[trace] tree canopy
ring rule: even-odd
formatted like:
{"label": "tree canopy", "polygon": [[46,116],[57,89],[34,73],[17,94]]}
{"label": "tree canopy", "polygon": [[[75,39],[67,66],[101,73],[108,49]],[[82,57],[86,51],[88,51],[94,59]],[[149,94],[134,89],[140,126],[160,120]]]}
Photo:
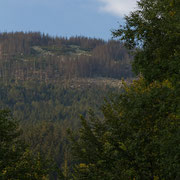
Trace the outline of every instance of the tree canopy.
{"label": "tree canopy", "polygon": [[126,43],[127,47],[133,51],[134,55],[133,67],[135,72],[141,76],[130,85],[124,84],[123,92],[114,96],[107,101],[102,108],[104,118],[100,118],[91,111],[89,119],[82,118],[82,127],[78,134],[78,141],[76,136],[71,134],[73,144],[72,149],[76,164],[74,168],[73,179],[86,179],[123,180],[128,179],[145,180],[176,179],[180,178],[180,135],[180,96],[179,92],[180,62],[179,46],[180,38],[180,23],[179,19],[180,5],[178,1],[144,0],[138,2],[138,9],[125,17],[126,23],[112,34]]}
{"label": "tree canopy", "polygon": [[0,110],[0,179],[5,180],[26,180],[30,179],[39,180],[44,179],[49,176],[50,171],[52,171],[51,167],[54,165],[50,165],[47,160],[43,158],[40,154],[36,155],[32,154],[28,147],[20,138],[21,131],[18,125],[18,124],[13,118],[10,112],[6,110]]}
{"label": "tree canopy", "polygon": [[162,81],[165,79],[170,79],[177,82],[180,80],[180,60],[180,44],[179,46],[180,38],[180,2],[177,0],[163,0],[165,1],[157,0],[141,0],[137,2],[138,6],[138,9],[130,14],[130,15],[125,17],[126,23],[117,30],[113,32],[114,36],[118,37],[125,42],[127,47],[134,50],[135,48],[135,56],[133,64],[134,71],[138,74],[142,74],[144,78],[150,82],[155,80]]}
{"label": "tree canopy", "polygon": [[154,82],[147,86],[143,79],[135,82],[129,87],[128,86],[124,87],[124,93],[115,96],[110,102],[106,102],[102,108],[104,119],[99,119],[98,117],[91,113],[89,120],[82,119],[82,127],[79,133],[79,140],[74,139],[72,148],[79,163],[75,168],[75,179],[83,179],[87,176],[91,179],[152,179],[156,178],[163,179],[175,179],[179,174],[180,163],[179,159],[180,141],[179,134],[180,126],[179,117],[176,106],[178,102],[176,98],[176,94],[171,85],[168,81],[161,83]]}

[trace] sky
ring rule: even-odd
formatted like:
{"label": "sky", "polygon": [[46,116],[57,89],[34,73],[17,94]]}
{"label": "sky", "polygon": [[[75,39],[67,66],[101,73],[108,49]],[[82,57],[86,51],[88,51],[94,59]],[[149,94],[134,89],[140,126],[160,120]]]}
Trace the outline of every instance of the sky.
{"label": "sky", "polygon": [[66,37],[75,36],[83,36],[95,38],[99,38],[107,40],[112,38],[111,30],[116,29],[123,23],[123,19],[124,15],[128,15],[129,12],[135,9],[136,5],[136,0],[0,0],[0,32],[8,32],[25,31],[23,32],[33,31],[47,33],[52,36],[62,36]]}

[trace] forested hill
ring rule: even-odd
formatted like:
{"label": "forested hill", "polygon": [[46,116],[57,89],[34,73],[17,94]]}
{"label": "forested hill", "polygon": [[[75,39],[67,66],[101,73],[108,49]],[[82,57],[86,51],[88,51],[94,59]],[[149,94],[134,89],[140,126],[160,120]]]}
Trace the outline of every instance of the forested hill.
{"label": "forested hill", "polygon": [[[61,38],[57,37],[52,37],[39,33],[28,33],[18,32],[16,33],[0,33],[0,109],[10,109],[14,118],[19,121],[24,132],[21,138],[25,139],[34,154],[40,152],[43,156],[54,160],[59,169],[67,170],[66,163],[69,167],[72,163],[71,156],[68,149],[66,131],[69,126],[69,128],[76,129],[80,127],[80,114],[88,118],[88,112],[90,108],[101,117],[103,115],[98,111],[104,102],[104,98],[111,94],[121,91],[122,82],[121,78],[132,80],[133,75],[131,71],[131,65],[132,58],[124,47],[120,42],[112,40],[107,42],[99,39],[94,39],[82,37]],[[54,175],[50,179],[57,179]]]}
{"label": "forested hill", "polygon": [[53,37],[37,32],[30,32],[28,33],[20,32],[14,33],[0,33],[0,105],[1,109],[6,108],[10,109],[15,118],[26,124],[34,123],[44,121],[54,121],[52,122],[66,121],[73,125],[78,126],[80,114],[86,115],[90,107],[91,109],[97,110],[103,102],[105,96],[113,92],[119,91],[122,84],[121,79],[130,79],[134,76],[131,71],[131,65],[132,57],[121,42],[112,40],[107,42],[101,39],[95,39],[83,37],[73,37],[69,38],[57,37]]}
{"label": "forested hill", "polygon": [[119,79],[124,78],[130,78],[133,76],[131,70],[131,64],[132,58],[124,47],[122,43],[112,40],[107,42],[100,39],[95,39],[83,37],[73,37],[69,38],[57,37],[52,37],[36,32],[22,33],[24,32],[18,32],[14,33],[0,33],[0,76],[3,81],[16,80],[38,80],[48,82],[57,81],[60,79],[83,78],[87,78],[106,77]]}

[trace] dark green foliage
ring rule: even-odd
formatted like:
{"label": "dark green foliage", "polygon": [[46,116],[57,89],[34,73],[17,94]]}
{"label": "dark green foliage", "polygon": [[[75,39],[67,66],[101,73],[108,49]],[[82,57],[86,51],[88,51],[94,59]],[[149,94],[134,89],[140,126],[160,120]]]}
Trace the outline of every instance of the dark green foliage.
{"label": "dark green foliage", "polygon": [[[22,147],[20,146],[21,147],[17,146],[20,145],[20,141],[18,141],[17,137],[19,137],[20,133],[20,132],[18,129],[17,123],[14,121],[13,121],[9,111],[2,111],[1,109],[0,114],[0,168],[1,170],[11,164],[11,162],[16,161],[16,159],[16,154],[18,159],[18,150],[21,150]],[[13,152],[13,144],[15,149]],[[13,156],[15,159],[15,160],[13,160]],[[17,148],[17,152],[16,150]]]}
{"label": "dark green foliage", "polygon": [[180,43],[180,2],[177,0],[166,0],[162,1],[158,0],[142,0],[137,3],[139,7],[137,11],[132,12],[130,16],[125,16],[126,24],[116,31],[115,30],[114,35],[118,37],[125,42],[128,47],[132,49],[137,48],[135,52],[135,58],[133,63],[133,67],[137,74],[141,74],[150,82],[155,80],[162,81],[165,79],[170,79],[177,82],[179,81],[180,73],[179,69],[180,69]]}
{"label": "dark green foliage", "polygon": [[79,140],[72,138],[73,142],[72,150],[73,150],[75,159],[79,162],[75,167],[75,171],[73,175],[75,179],[86,179],[85,176],[89,179],[124,179],[133,179],[133,178],[141,180],[158,178],[161,179],[174,179],[179,176],[180,160],[179,162],[180,142],[179,135],[180,125],[178,111],[176,106],[178,103],[178,99],[176,99],[176,94],[170,82],[157,83],[153,83],[147,86],[144,80],[135,82],[129,87],[125,87],[124,93],[114,97],[111,101],[106,103],[102,108],[104,119],[99,118],[92,113],[89,120],[82,119],[82,127],[79,132]]}
{"label": "dark green foliage", "polygon": [[31,153],[31,152],[20,138],[20,132],[21,132],[18,126],[17,122],[14,121],[9,111],[5,110],[1,110],[0,113],[0,178],[3,180],[21,180],[29,180],[27,179],[40,180],[46,178],[53,169],[53,164],[49,162],[39,154],[37,155]]}
{"label": "dark green foliage", "polygon": [[133,69],[142,77],[135,81],[130,85],[125,85],[123,93],[112,98],[111,101],[107,101],[102,108],[104,118],[101,118],[91,113],[91,119],[82,118],[82,127],[79,132],[78,139],[73,134],[71,138],[73,143],[72,148],[76,164],[74,168],[73,178],[78,180],[83,179],[99,179],[124,180],[128,179],[145,180],[159,180],[180,179],[180,135],[180,97],[179,76],[180,62],[179,45],[180,39],[179,28],[180,6],[179,1],[143,0],[138,1],[139,9],[133,12],[128,16],[125,16],[126,24],[113,33],[122,40],[123,40],[130,49],[134,51],[135,59],[133,62]]}
{"label": "dark green foliage", "polygon": [[88,85],[87,81],[85,85],[80,82],[69,84],[66,82],[60,82],[60,84],[54,83],[46,83],[35,81],[24,82],[19,82],[21,83],[14,82],[6,84],[1,82],[0,91],[0,106],[4,108],[10,108],[15,118],[19,119],[21,123],[25,124],[34,123],[42,121],[50,121],[54,122],[59,121],[66,121],[71,122],[71,127],[77,127],[79,123],[78,124],[79,115],[82,114],[85,116],[90,106],[96,109],[103,103],[103,99],[107,94],[117,90],[114,88],[92,84]]}
{"label": "dark green foliage", "polygon": [[[48,159],[52,159],[54,163],[55,162],[58,172],[64,174],[64,175],[68,174],[68,170],[71,166],[71,154],[69,153],[69,149],[68,145],[69,145],[67,138],[66,132],[67,128],[71,126],[70,122],[47,122],[41,121],[41,122],[31,125],[31,124],[24,126],[23,127],[25,132],[23,135],[23,139],[30,145],[31,149],[34,153],[39,152],[43,154],[43,158]],[[58,174],[56,173],[51,174],[50,179],[56,179]]]}
{"label": "dark green foliage", "polygon": [[[88,81],[87,78],[83,84],[81,81],[74,83],[63,82],[59,84],[55,83],[45,83],[36,81],[14,82],[8,83],[6,84],[1,82],[0,95],[0,103],[1,107],[7,107],[11,109],[14,117],[20,121],[21,127],[24,132],[21,137],[30,147],[33,154],[41,153],[45,159],[52,159],[58,167],[59,171],[62,170],[62,172],[66,174],[70,173],[72,165],[71,155],[69,152],[69,150],[66,132],[66,128],[75,128],[79,127],[79,115],[82,114],[87,117],[87,112],[90,106],[95,109],[96,113],[100,114],[98,110],[100,106],[103,102],[103,99],[108,93],[118,91],[114,88],[111,88],[105,85],[100,85],[92,84],[88,85]],[[52,173],[50,177],[52,179],[56,179],[58,173]]]}

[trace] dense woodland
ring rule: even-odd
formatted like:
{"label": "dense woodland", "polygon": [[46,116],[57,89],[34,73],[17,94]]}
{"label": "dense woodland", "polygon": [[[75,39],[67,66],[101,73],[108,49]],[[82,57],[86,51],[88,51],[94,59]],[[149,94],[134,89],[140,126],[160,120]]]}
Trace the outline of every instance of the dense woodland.
{"label": "dense woodland", "polygon": [[[111,180],[180,180],[180,66],[180,18],[180,1],[140,0],[138,4],[138,9],[125,17],[126,24],[113,32],[114,36],[120,38],[121,42],[115,41],[104,42],[100,40],[81,37],[65,38],[54,38],[38,33],[1,33],[1,66],[0,103],[1,109],[11,109],[9,110],[0,110],[0,179],[5,180]],[[131,65],[133,70],[139,77],[129,83],[126,78],[132,78]],[[127,81],[121,81],[109,78],[121,79],[123,76]],[[133,58],[127,53],[133,51]],[[130,50],[125,50],[124,45]]]}
{"label": "dense woodland", "polygon": [[5,84],[1,83],[0,90],[0,106],[3,108],[8,108],[12,110],[14,117],[24,124],[34,123],[42,121],[50,121],[54,122],[67,121],[72,124],[71,125],[73,128],[73,124],[77,127],[76,123],[78,123],[79,115],[81,114],[85,116],[90,107],[97,109],[103,102],[105,96],[114,92],[118,91],[117,88],[102,86],[94,85],[88,86],[82,85],[78,88],[66,87],[62,86],[62,84],[56,84],[48,83],[50,84],[35,82],[34,80],[33,82],[13,83]]}
{"label": "dense woodland", "polygon": [[87,117],[88,112],[90,108],[94,109],[98,115],[102,116],[99,112],[100,107],[103,103],[105,97],[111,94],[119,91],[117,87],[113,87],[105,85],[97,85],[93,83],[89,85],[86,83],[81,85],[82,81],[71,84],[50,83],[30,81],[27,82],[25,81],[17,83],[16,82],[6,83],[1,82],[0,89],[0,107],[3,109],[10,109],[14,118],[20,122],[21,127],[24,131],[21,137],[30,144],[32,149],[34,153],[40,152],[44,154],[45,157],[52,159],[56,162],[59,168],[63,168],[65,159],[68,163],[72,162],[68,159],[70,159],[68,152],[65,151],[67,144],[67,135],[66,131],[69,128],[77,129],[80,125],[80,115]]}

